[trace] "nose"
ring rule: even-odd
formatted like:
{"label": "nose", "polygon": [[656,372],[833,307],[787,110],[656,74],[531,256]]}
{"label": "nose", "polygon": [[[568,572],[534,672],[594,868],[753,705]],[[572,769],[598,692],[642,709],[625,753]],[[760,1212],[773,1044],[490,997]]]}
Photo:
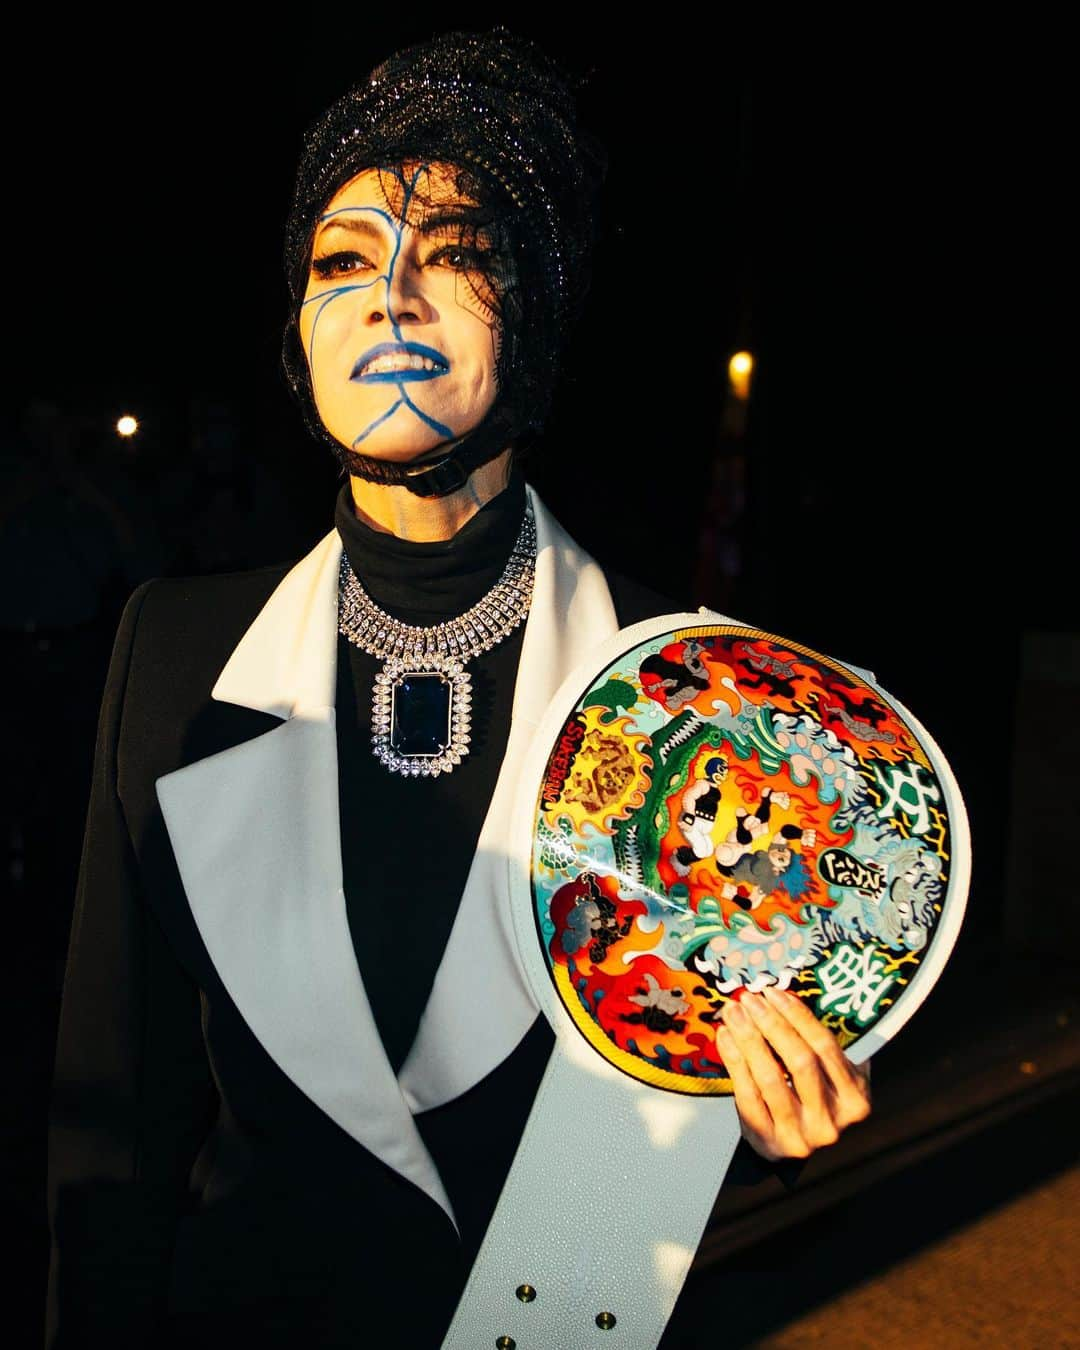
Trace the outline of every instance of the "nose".
{"label": "nose", "polygon": [[368,318],[370,322],[379,322],[384,318],[389,318],[392,324],[409,324],[431,322],[435,316],[434,307],[425,295],[422,273],[403,249],[390,263],[387,272],[380,285],[373,287],[374,297]]}

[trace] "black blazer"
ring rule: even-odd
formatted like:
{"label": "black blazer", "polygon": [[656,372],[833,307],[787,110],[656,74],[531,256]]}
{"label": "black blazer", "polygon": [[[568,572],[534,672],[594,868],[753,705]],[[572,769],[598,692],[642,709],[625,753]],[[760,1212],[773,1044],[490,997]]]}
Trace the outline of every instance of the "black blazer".
{"label": "black blazer", "polygon": [[[294,1084],[254,1036],[222,982],[193,917],[154,787],[158,777],[280,727],[279,717],[210,698],[209,692],[237,643],[292,566],[291,562],[226,575],[147,581],[130,596],[119,624],[104,690],[61,1012],[49,1130],[48,1201],[51,1238],[46,1347],[163,1345],[198,1340],[202,1348],[246,1328],[264,1346],[276,1343],[263,1314],[274,1308],[283,1345],[360,1345],[374,1308],[398,1317],[397,1345],[436,1347],[449,1323],[480,1238],[461,1238],[433,1199],[351,1137]],[[440,1169],[478,1176],[479,1213],[493,1208],[552,1046],[552,1032],[540,1016],[514,1053],[463,1097],[417,1118]],[[686,607],[604,569],[619,625]],[[735,1175],[751,1180],[766,1169],[743,1146]]]}

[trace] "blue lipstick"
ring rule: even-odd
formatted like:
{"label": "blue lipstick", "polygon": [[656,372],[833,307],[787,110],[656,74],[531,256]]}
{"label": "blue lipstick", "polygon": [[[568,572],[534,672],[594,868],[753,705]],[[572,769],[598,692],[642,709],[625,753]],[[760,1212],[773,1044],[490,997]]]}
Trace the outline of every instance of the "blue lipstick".
{"label": "blue lipstick", "polygon": [[[449,371],[449,363],[446,357],[436,349],[415,342],[385,342],[372,347],[359,358],[353,368],[350,379],[359,383],[399,383],[430,380],[445,374]],[[402,353],[429,358],[434,363],[435,369],[404,369],[379,371],[368,374],[359,373],[365,366],[377,358],[385,355]]]}

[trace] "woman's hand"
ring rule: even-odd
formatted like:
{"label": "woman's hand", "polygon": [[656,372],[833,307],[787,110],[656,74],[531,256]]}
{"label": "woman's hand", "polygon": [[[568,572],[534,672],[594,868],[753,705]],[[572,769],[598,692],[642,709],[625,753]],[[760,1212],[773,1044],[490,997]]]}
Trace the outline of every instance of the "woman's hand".
{"label": "woman's hand", "polygon": [[758,1153],[769,1160],[807,1156],[820,1147],[835,1143],[844,1129],[870,1114],[869,1064],[851,1064],[834,1036],[798,997],[771,987],[762,994],[745,994],[724,1006],[723,1026],[716,1029],[717,1048],[731,1076],[743,1136]]}

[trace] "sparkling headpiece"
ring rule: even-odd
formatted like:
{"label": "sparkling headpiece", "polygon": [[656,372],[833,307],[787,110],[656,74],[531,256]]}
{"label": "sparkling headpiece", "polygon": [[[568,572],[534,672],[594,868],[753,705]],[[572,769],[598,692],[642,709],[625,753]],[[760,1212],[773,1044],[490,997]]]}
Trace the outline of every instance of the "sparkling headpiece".
{"label": "sparkling headpiece", "polygon": [[[393,54],[325,111],[305,135],[285,238],[284,258],[292,302],[281,354],[286,377],[312,435],[330,446],[347,471],[382,481],[400,481],[401,468],[346,449],[327,431],[318,415],[298,328],[299,309],[307,283],[316,219],[336,191],[365,168],[388,168],[388,180],[401,181],[395,168],[410,160],[442,161],[459,167],[457,189],[468,191],[481,205],[474,228],[496,232],[513,264],[483,278],[474,300],[502,318],[503,336],[495,368],[500,393],[485,420],[456,446],[453,457],[469,472],[515,440],[519,446],[542,429],[550,408],[567,336],[581,311],[588,288],[599,192],[607,169],[607,151],[590,133],[578,128],[572,79],[532,42],[499,25],[485,33],[451,32]],[[438,200],[409,203],[409,217],[441,207]]]}

